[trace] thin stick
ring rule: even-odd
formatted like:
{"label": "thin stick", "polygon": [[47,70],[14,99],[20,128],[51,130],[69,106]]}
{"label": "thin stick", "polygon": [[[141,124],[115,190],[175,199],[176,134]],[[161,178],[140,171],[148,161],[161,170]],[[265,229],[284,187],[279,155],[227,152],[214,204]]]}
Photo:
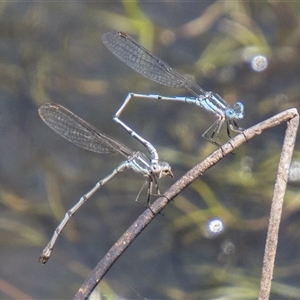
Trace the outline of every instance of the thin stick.
{"label": "thin stick", "polygon": [[[96,266],[90,275],[85,281],[76,294],[74,300],[87,299],[93,290],[113,264],[133,241],[164,207],[189,185],[207,170],[218,162],[226,155],[248,140],[259,134],[261,134],[263,130],[274,127],[282,123],[295,119],[289,127],[293,127],[295,132],[297,126],[294,124],[298,124],[298,114],[297,110],[293,108],[285,111],[274,116],[246,130],[232,139],[214,152],[203,161],[194,167],[183,176],[165,192],[163,196],[159,198],[152,204],[150,208],[146,209],[130,227],[125,232]],[[289,169],[289,164],[285,167]],[[291,128],[287,131],[290,132]]]}
{"label": "thin stick", "polygon": [[288,122],[287,130],[286,131],[277,174],[272,201],[268,229],[267,237],[264,256],[262,273],[259,296],[259,300],[268,300],[270,295],[271,285],[273,274],[278,238],[278,234],[281,218],[283,204],[288,178],[288,174],[294,148],[298,128],[299,122],[299,116],[296,116]]}

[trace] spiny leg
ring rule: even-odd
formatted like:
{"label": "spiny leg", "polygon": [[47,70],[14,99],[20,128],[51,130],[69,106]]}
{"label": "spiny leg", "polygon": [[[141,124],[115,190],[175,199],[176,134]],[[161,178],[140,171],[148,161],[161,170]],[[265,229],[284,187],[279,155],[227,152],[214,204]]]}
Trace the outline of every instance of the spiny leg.
{"label": "spiny leg", "polygon": [[[215,134],[218,138],[219,137],[218,134],[223,123],[221,120],[217,119],[202,135],[202,137],[211,143],[217,146],[218,147],[220,147],[220,144],[215,141],[214,140]],[[208,137],[208,133],[212,130],[212,134]]]}
{"label": "spiny leg", "polygon": [[148,182],[148,180],[146,180],[143,184],[140,190],[139,191],[138,195],[136,197],[135,201],[140,204],[144,204],[143,203],[139,201],[140,196],[141,194]]}

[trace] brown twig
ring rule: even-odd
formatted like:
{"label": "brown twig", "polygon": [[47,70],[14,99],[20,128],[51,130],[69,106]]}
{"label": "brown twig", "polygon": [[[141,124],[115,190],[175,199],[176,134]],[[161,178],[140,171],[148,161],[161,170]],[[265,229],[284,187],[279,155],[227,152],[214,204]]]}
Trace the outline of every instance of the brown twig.
{"label": "brown twig", "polygon": [[[296,134],[298,123],[298,113],[296,109],[289,109],[270,118],[246,130],[232,139],[214,152],[203,161],[194,167],[183,176],[174,184],[159,198],[152,204],[150,208],[146,209],[130,227],[125,232],[97,265],[75,295],[74,300],[87,299],[93,290],[113,264],[133,241],[164,207],[189,185],[211,167],[243,143],[248,140],[259,134],[264,130],[278,125],[282,123],[290,121],[286,135]],[[275,193],[280,192],[279,198],[282,199],[284,194],[287,180],[285,176],[289,167],[290,155],[281,153],[285,162],[284,169],[280,167],[279,172],[281,172],[278,176],[281,180],[277,180],[274,192],[274,198],[276,197]],[[272,277],[273,269],[267,261],[274,265],[274,260],[264,259],[264,265],[268,266],[265,272],[263,269],[263,274],[267,273],[271,274],[269,281]],[[289,145],[290,149],[294,149],[292,146],[295,140],[294,135],[293,138],[289,137],[285,137],[285,145]],[[277,242],[275,243],[275,252],[273,246],[272,250],[275,256]],[[284,146],[284,150],[286,151],[287,146]],[[284,185],[281,181],[285,181]],[[277,234],[278,231],[273,231]],[[272,232],[272,239],[274,233]]]}
{"label": "brown twig", "polygon": [[278,240],[278,235],[285,192],[288,179],[288,174],[294,148],[298,128],[299,122],[299,116],[297,115],[289,121],[285,135],[284,141],[278,168],[277,176],[275,184],[271,207],[266,243],[263,264],[262,274],[260,286],[259,300],[268,300],[270,295],[271,285]]}

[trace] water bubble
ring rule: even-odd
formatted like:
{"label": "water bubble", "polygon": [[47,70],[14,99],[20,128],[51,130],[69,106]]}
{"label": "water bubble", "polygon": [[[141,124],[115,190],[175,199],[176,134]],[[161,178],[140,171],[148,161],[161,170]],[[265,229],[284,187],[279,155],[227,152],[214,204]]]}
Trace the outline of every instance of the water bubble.
{"label": "water bubble", "polygon": [[296,161],[292,161],[289,171],[289,175],[288,177],[289,181],[294,182],[300,181],[300,163]]}
{"label": "water bubble", "polygon": [[254,71],[259,72],[263,71],[267,68],[268,62],[267,58],[265,56],[261,55],[257,55],[253,57],[251,61],[251,66]]}
{"label": "water bubble", "polygon": [[223,242],[221,246],[223,253],[227,255],[233,254],[235,251],[235,246],[231,241],[227,240]]}
{"label": "water bubble", "polygon": [[223,221],[219,218],[213,218],[209,220],[208,221],[206,227],[206,237],[211,238],[212,238],[220,234],[224,231],[225,227],[225,225]]}
{"label": "water bubble", "polygon": [[245,179],[252,177],[253,159],[252,157],[248,156],[244,156],[240,161],[240,172],[239,170],[241,177],[243,177]]}
{"label": "water bubble", "polygon": [[289,101],[289,99],[287,95],[285,94],[277,94],[274,98],[275,102],[277,106],[281,106],[287,104]]}

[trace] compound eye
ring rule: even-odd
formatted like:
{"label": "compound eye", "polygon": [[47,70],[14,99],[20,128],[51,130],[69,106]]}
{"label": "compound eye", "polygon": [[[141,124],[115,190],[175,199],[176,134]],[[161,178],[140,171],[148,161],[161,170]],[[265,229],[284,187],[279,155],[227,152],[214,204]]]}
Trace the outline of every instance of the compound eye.
{"label": "compound eye", "polygon": [[169,171],[164,169],[163,171],[162,169],[162,174],[165,176],[169,174]]}
{"label": "compound eye", "polygon": [[239,119],[243,118],[244,106],[241,102],[237,102],[234,106],[234,109],[236,114],[236,118],[240,118]]}
{"label": "compound eye", "polygon": [[161,170],[160,169],[159,165],[158,165],[155,163],[154,162],[151,166],[152,172],[157,173]]}
{"label": "compound eye", "polygon": [[235,115],[235,111],[232,109],[228,109],[226,112],[226,116],[229,118],[233,118]]}
{"label": "compound eye", "polygon": [[174,177],[173,173],[172,172],[170,167],[168,165],[168,167],[162,170],[162,173],[163,177],[169,176],[170,177]]}

